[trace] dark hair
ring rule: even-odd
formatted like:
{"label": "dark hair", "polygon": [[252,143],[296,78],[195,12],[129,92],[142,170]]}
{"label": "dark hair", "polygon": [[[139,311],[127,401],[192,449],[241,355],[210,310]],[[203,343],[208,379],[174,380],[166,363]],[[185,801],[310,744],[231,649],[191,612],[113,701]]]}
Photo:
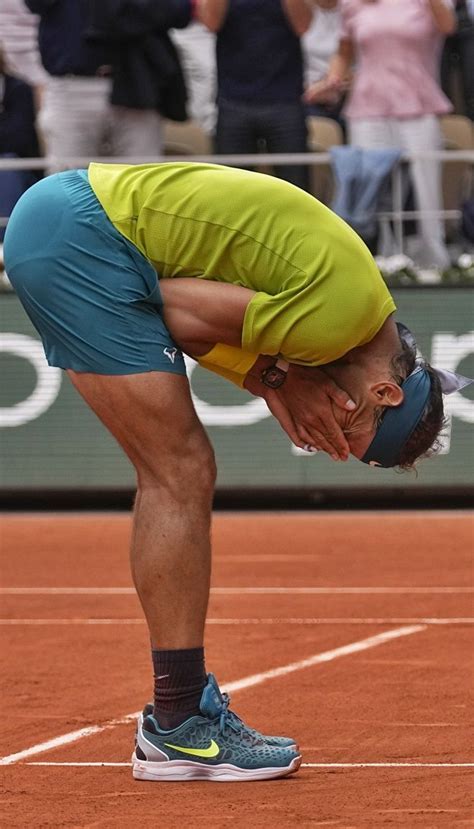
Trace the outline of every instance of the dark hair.
{"label": "dark hair", "polygon": [[[405,470],[414,468],[416,460],[436,454],[440,448],[439,436],[445,424],[443,400],[440,379],[432,367],[424,361],[421,366],[428,372],[431,384],[430,395],[420,420],[416,427],[403,447],[399,457],[398,468]],[[414,352],[405,341],[401,339],[402,351],[393,358],[392,367],[396,381],[400,384],[414,369],[416,356]]]}

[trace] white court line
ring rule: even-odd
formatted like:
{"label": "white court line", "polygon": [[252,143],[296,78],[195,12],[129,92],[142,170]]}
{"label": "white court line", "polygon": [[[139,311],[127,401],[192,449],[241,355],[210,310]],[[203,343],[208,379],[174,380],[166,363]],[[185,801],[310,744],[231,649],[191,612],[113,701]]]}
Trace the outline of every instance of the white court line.
{"label": "white court line", "polygon": [[[278,594],[299,595],[333,595],[398,594],[402,595],[423,594],[469,594],[474,593],[474,587],[468,586],[374,586],[324,586],[289,587],[273,586],[260,587],[254,586],[252,587],[217,587],[211,588],[211,593],[219,595],[264,594],[274,595]],[[137,595],[134,587],[0,587],[0,594],[7,595]]]}
{"label": "white court line", "polygon": [[[260,673],[251,675],[242,679],[224,685],[224,689],[228,692],[234,692],[258,685],[270,679],[283,676],[315,665],[331,661],[341,657],[367,650],[395,639],[426,630],[426,626],[420,625],[415,625],[398,628],[324,652],[312,656],[308,658]],[[92,726],[62,735],[45,742],[37,744],[21,751],[0,758],[0,765],[8,765],[38,754],[79,740],[90,735],[98,733],[134,719],[138,716],[140,712],[135,712],[122,718],[112,720],[102,725]]]}
{"label": "white court line", "polygon": [[[376,517],[400,517],[418,519],[435,519],[444,521],[450,519],[469,518],[474,515],[474,510],[470,508],[444,509],[437,508],[432,510],[418,509],[349,510],[343,509],[335,510],[320,510],[315,514],[305,509],[300,510],[283,508],[278,510],[268,509],[234,511],[230,510],[214,510],[214,518],[229,518],[235,521],[246,521],[250,517],[258,515],[278,516],[289,517],[301,520],[313,518],[317,521],[321,520],[330,521],[337,517],[342,520],[350,521],[357,520],[362,521]],[[63,519],[63,518],[88,521],[99,518],[108,517],[113,517],[125,522],[132,521],[131,511],[125,510],[87,510],[78,512],[74,510],[36,512],[31,510],[19,511],[7,510],[2,512],[0,519],[25,519],[50,522],[52,518]]]}
{"label": "white court line", "polygon": [[302,766],[313,768],[408,768],[467,768],[474,767],[474,762],[456,763],[442,762],[438,763],[408,762],[371,762],[365,763],[362,762],[358,763],[303,763]]}
{"label": "white court line", "polygon": [[264,624],[271,625],[331,625],[335,624],[340,625],[385,625],[389,624],[402,625],[422,624],[426,626],[433,625],[468,625],[474,623],[474,617],[441,618],[437,617],[417,618],[375,618],[339,617],[333,618],[329,617],[319,618],[288,618],[280,617],[276,618],[212,618],[207,620],[206,624],[221,625],[260,625]]}
{"label": "white court line", "polygon": [[315,558],[315,553],[307,554],[245,554],[219,553],[213,553],[213,559],[214,563],[221,564],[229,562],[264,562],[268,563],[281,562],[296,562],[309,561],[314,562]]}
{"label": "white court line", "polygon": [[140,712],[124,716],[123,718],[112,720],[101,726],[91,726],[76,730],[36,745],[28,749],[0,758],[0,765],[6,765],[15,763],[28,756],[32,756],[49,750],[75,742],[85,737],[90,736],[129,722],[135,720]]}
{"label": "white court line", "polygon": [[[306,618],[290,618],[280,617],[278,618],[210,618],[206,619],[206,625],[218,625],[229,626],[252,625],[258,626],[263,625],[401,625],[422,624],[427,626],[432,625],[469,625],[474,624],[474,617],[419,617],[409,618],[391,617],[373,618],[342,617]],[[122,625],[145,625],[145,619],[140,617],[128,618],[71,618],[0,618],[0,626],[56,626],[83,625],[88,626],[103,625],[107,626]]]}
{"label": "white court line", "polygon": [[[364,762],[348,763],[302,763],[301,768],[344,768],[349,769],[354,768],[358,769],[363,768],[469,768],[474,767],[474,762],[455,763],[443,762],[438,763],[408,762]],[[49,762],[29,761],[23,765],[29,766],[84,767],[131,767],[133,763],[129,762]]]}

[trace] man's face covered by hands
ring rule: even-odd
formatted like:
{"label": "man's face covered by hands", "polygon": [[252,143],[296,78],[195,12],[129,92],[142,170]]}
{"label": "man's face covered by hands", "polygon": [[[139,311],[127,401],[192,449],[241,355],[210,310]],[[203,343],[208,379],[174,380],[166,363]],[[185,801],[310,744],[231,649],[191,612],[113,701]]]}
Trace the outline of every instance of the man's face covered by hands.
{"label": "man's face covered by hands", "polygon": [[400,388],[387,371],[381,372],[374,366],[373,373],[358,365],[342,359],[321,368],[349,394],[356,404],[356,408],[352,411],[346,411],[334,405],[333,409],[335,418],[343,431],[349,445],[351,454],[358,459],[362,458],[376,434],[378,423],[386,406],[395,406],[400,404],[403,398],[403,394]]}

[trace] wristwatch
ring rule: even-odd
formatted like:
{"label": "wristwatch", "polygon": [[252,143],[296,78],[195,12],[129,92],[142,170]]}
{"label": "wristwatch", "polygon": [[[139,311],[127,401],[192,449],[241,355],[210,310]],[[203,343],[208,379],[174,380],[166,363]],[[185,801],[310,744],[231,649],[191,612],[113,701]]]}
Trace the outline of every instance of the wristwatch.
{"label": "wristwatch", "polygon": [[287,374],[289,367],[289,363],[282,359],[278,359],[276,363],[266,368],[261,372],[260,379],[263,384],[270,388],[275,389],[280,388],[286,380]]}

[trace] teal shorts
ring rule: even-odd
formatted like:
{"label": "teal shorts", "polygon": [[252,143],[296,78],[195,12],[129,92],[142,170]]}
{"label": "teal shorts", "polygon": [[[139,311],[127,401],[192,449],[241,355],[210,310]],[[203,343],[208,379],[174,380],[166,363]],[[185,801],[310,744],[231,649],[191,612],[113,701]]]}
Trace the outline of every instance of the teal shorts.
{"label": "teal shorts", "polygon": [[121,375],[155,371],[186,374],[183,356],[168,332],[162,317],[162,303],[156,271],[139,250],[115,229],[90,187],[86,170],[74,170],[47,177],[33,186],[20,198],[9,220],[4,242],[4,255],[6,272],[29,317],[41,336],[49,365],[65,369],[111,375]]}

